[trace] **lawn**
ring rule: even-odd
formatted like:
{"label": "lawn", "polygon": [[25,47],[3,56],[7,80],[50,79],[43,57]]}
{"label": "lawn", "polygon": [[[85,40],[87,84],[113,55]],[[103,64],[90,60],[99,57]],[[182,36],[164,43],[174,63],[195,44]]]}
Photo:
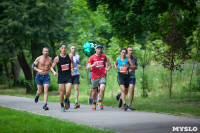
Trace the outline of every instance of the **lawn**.
{"label": "lawn", "polygon": [[94,133],[113,133],[110,131],[102,130],[95,128],[70,122],[66,120],[62,120],[54,118],[47,116],[38,115],[23,111],[20,111],[12,109],[1,107],[0,108],[0,132],[3,133],[47,133],[51,132],[56,133],[89,133],[87,132]]}

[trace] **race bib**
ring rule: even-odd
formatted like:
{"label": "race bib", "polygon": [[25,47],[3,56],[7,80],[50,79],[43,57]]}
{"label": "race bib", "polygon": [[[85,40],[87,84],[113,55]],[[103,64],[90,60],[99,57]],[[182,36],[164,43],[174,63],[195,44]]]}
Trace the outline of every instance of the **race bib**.
{"label": "race bib", "polygon": [[65,65],[61,65],[62,72],[63,71],[70,69],[69,68],[69,64],[63,64]]}
{"label": "race bib", "polygon": [[127,71],[128,67],[119,67],[119,72],[128,72],[128,69]]}
{"label": "race bib", "polygon": [[96,67],[104,67],[104,62],[102,61],[95,61],[97,62]]}

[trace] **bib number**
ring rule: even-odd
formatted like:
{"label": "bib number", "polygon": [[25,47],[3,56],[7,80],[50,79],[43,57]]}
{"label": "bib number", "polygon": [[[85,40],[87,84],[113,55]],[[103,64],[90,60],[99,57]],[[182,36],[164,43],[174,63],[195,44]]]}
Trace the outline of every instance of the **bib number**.
{"label": "bib number", "polygon": [[119,72],[128,72],[128,67],[119,67]]}
{"label": "bib number", "polygon": [[104,67],[104,62],[102,61],[97,61],[96,67]]}
{"label": "bib number", "polygon": [[61,67],[62,71],[69,70],[69,64],[63,64],[65,65],[61,65]]}

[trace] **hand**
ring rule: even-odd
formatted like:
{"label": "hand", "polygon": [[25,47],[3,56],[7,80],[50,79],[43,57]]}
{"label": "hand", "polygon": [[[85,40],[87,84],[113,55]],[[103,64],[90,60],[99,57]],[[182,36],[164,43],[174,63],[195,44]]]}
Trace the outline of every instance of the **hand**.
{"label": "hand", "polygon": [[74,71],[75,70],[71,69],[71,73],[74,73]]}
{"label": "hand", "polygon": [[43,70],[37,69],[37,72],[41,74],[43,74]]}
{"label": "hand", "polygon": [[129,71],[131,74],[133,70],[131,69],[129,69]]}
{"label": "hand", "polygon": [[97,62],[95,62],[94,61],[93,66],[96,66],[97,64]]}
{"label": "hand", "polygon": [[81,65],[78,65],[79,70],[81,67]]}
{"label": "hand", "polygon": [[123,66],[127,67],[128,65],[125,63],[123,63]]}
{"label": "hand", "polygon": [[105,69],[105,73],[107,73],[110,69],[106,67]]}
{"label": "hand", "polygon": [[52,73],[54,74],[52,75],[57,76],[57,73],[55,72]]}

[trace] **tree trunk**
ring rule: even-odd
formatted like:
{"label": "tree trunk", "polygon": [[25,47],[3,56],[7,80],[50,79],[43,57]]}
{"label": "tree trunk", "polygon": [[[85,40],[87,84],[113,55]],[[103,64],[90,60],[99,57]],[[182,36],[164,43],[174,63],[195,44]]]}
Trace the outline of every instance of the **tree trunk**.
{"label": "tree trunk", "polygon": [[172,77],[173,71],[171,69],[170,74],[170,81],[169,92],[169,96],[171,100],[172,90]]}
{"label": "tree trunk", "polygon": [[12,54],[13,56],[11,61],[10,61],[12,68],[12,72],[14,83],[14,85],[15,87],[19,85],[19,68],[16,56],[15,47],[14,46],[11,50],[11,53],[14,53]]}
{"label": "tree trunk", "polygon": [[7,59],[3,59],[5,71],[6,71],[6,75],[9,80],[10,77],[9,72],[7,64],[8,60]]}
{"label": "tree trunk", "polygon": [[[194,68],[196,61],[194,61],[194,62],[191,75],[190,81],[189,94],[189,102],[191,99],[191,85],[192,79]],[[196,50],[197,48],[196,56],[197,58],[198,52],[198,44],[197,46]]]}
{"label": "tree trunk", "polygon": [[30,68],[27,62],[22,49],[21,50],[18,54],[17,57],[18,57],[18,61],[20,65],[25,76],[26,82],[27,80],[26,87],[26,93],[29,93],[31,91],[31,87],[29,83],[32,81],[32,73]]}
{"label": "tree trunk", "polygon": [[144,65],[143,67],[143,97],[145,97],[145,90],[144,79],[145,81],[144,76]]}
{"label": "tree trunk", "polygon": [[0,63],[0,75],[3,75],[3,64]]}
{"label": "tree trunk", "polygon": [[190,81],[189,94],[189,102],[191,99],[191,85],[192,79],[194,68],[196,61],[194,61],[194,62],[191,75]]}

